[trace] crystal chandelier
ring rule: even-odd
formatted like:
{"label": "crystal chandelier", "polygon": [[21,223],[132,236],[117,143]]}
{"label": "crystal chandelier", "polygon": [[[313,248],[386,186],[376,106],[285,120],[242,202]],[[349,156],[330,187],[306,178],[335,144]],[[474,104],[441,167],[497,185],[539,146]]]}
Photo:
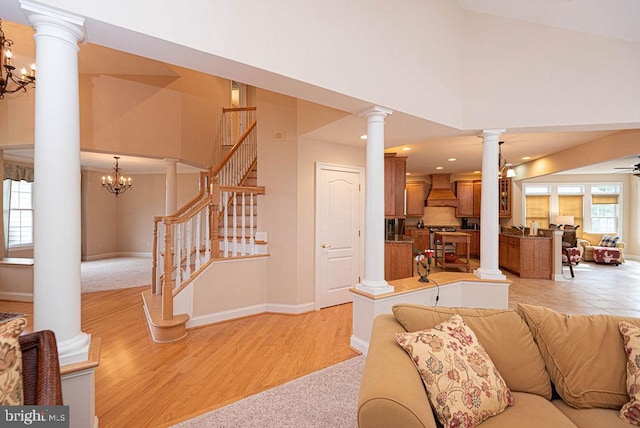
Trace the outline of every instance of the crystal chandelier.
{"label": "crystal chandelier", "polygon": [[112,177],[111,175],[102,177],[102,187],[112,193],[117,197],[118,195],[125,192],[132,187],[132,181],[131,177],[125,177],[121,175],[121,171],[118,164],[119,156],[114,156],[115,162],[115,166],[113,169],[114,176]]}
{"label": "crystal chandelier", "polygon": [[2,65],[0,68],[0,99],[3,99],[5,94],[11,94],[21,90],[26,92],[28,84],[35,84],[36,79],[35,75],[36,65],[32,64],[28,75],[26,68],[22,68],[19,76],[14,73],[15,69],[13,65],[13,55],[11,48],[13,45],[13,40],[5,38],[2,28],[2,20],[0,20],[0,64]]}

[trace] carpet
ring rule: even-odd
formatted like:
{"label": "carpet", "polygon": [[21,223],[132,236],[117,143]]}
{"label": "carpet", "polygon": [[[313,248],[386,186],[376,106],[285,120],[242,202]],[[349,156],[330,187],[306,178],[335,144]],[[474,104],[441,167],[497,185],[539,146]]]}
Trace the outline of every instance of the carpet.
{"label": "carpet", "polygon": [[84,293],[102,291],[142,286],[151,284],[152,257],[116,257],[113,258],[81,262],[81,291]]}
{"label": "carpet", "polygon": [[257,428],[278,427],[357,428],[357,403],[365,357],[359,356],[310,374],[186,421],[173,426],[175,428]]}

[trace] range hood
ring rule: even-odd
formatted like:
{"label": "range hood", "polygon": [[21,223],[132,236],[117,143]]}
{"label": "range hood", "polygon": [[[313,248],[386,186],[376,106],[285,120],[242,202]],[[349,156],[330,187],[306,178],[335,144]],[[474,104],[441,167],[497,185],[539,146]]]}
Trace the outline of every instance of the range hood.
{"label": "range hood", "polygon": [[451,174],[431,174],[431,188],[427,198],[426,207],[458,207],[458,200],[452,191],[451,188],[450,178]]}

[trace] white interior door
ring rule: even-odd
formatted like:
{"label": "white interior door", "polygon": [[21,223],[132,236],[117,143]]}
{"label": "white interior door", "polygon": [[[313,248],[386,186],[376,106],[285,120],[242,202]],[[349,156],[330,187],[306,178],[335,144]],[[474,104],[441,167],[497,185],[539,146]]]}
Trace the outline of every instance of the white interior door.
{"label": "white interior door", "polygon": [[352,296],[348,290],[357,284],[363,274],[363,238],[361,231],[364,215],[364,193],[362,187],[364,173],[362,168],[344,167],[317,163],[316,172],[316,309],[352,301]]}

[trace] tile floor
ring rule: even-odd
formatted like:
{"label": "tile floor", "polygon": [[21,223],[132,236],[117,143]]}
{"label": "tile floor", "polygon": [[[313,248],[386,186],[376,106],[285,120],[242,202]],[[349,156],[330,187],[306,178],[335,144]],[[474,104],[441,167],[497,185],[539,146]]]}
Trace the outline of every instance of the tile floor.
{"label": "tile floor", "polygon": [[[629,260],[618,266],[612,265],[596,264],[592,262],[582,262],[574,268],[575,278],[571,278],[568,267],[563,267],[563,281],[557,281],[530,279],[522,279],[517,276],[503,270],[508,279],[513,281],[509,293],[509,308],[516,308],[519,302],[544,306],[569,314],[590,314],[607,313],[640,318],[640,261]],[[479,262],[476,258],[472,263],[472,268],[479,266]]]}

